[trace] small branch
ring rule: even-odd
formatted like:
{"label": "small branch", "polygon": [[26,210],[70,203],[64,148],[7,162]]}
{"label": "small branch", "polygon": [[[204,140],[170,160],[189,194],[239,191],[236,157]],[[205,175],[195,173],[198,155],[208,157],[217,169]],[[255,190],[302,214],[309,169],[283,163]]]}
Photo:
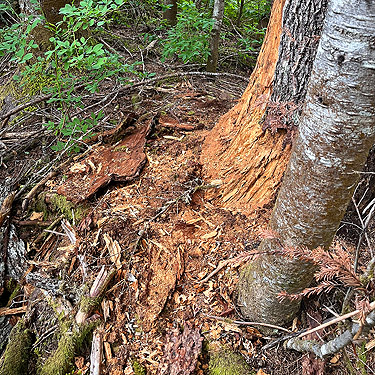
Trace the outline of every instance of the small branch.
{"label": "small branch", "polygon": [[[0,116],[0,121],[3,120],[7,121],[8,118],[13,115],[29,107],[39,103],[42,102],[46,101],[52,98],[54,94],[55,93],[53,93],[37,97],[28,102],[18,106],[14,108],[8,112],[3,115]],[[84,84],[81,84],[74,88],[79,89],[84,87]],[[71,90],[69,89],[63,91],[63,94],[64,93]]]}
{"label": "small branch", "polygon": [[26,312],[27,308],[27,306],[21,306],[23,307],[13,308],[0,308],[0,317],[3,316],[9,315],[13,315],[22,314]]}
{"label": "small branch", "polygon": [[25,197],[22,202],[22,208],[25,212],[27,210],[30,200],[32,200],[37,193],[38,189],[45,184],[48,180],[57,175],[57,172],[55,171],[51,171],[36,184]]}
{"label": "small branch", "polygon": [[[245,77],[238,75],[224,72],[222,73],[200,72],[184,72],[178,73],[168,74],[135,83],[131,83],[122,87],[118,88],[118,93],[145,85],[160,81],[165,79],[182,77],[189,76],[197,76],[218,77],[223,76],[235,78],[248,82],[248,77]],[[5,120],[5,124],[9,117],[29,107],[34,105],[48,100],[52,98],[54,94],[48,94],[46,95],[40,96],[28,102],[18,106],[3,115],[0,116],[0,121]],[[74,88],[79,89],[84,87],[84,84],[81,84]],[[71,89],[63,91],[63,93],[68,91]]]}
{"label": "small branch", "polygon": [[103,352],[103,336],[102,327],[98,327],[94,332],[93,336],[91,352],[90,359],[90,375],[100,375],[101,373],[102,362]]}
{"label": "small branch", "polygon": [[[334,339],[327,342],[323,344],[319,344],[315,341],[311,340],[302,340],[299,338],[314,330],[306,332],[296,338],[292,338],[285,343],[286,348],[291,349],[302,352],[310,352],[314,353],[317,357],[323,358],[327,356],[335,353],[349,344],[353,342],[362,328],[362,334],[366,336],[369,332],[371,328],[375,326],[375,311],[371,311],[366,318],[364,326],[362,326],[359,324],[352,324],[351,328],[347,330],[343,333]],[[375,301],[372,304],[372,309],[375,309]]]}
{"label": "small branch", "polygon": [[258,322],[251,322],[243,321],[231,320],[227,318],[219,317],[210,315],[206,315],[206,317],[217,320],[227,322],[231,324],[241,325],[250,326],[262,326],[275,329],[284,331],[290,333],[291,331],[287,329],[286,328],[271,324]]}
{"label": "small branch", "polygon": [[[316,327],[301,334],[297,337],[299,339],[311,333],[318,331],[327,327],[334,324],[352,317],[360,313],[360,310],[356,310],[351,312],[333,319],[328,322],[327,322]],[[369,312],[375,309],[375,301],[371,303],[370,304]]]}

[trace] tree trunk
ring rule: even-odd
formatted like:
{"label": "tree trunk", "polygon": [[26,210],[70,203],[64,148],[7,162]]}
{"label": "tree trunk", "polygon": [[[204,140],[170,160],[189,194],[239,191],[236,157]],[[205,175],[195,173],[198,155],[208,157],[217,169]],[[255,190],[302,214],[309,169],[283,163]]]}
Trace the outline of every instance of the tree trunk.
{"label": "tree trunk", "polygon": [[[364,0],[331,0],[322,36],[314,64],[299,128],[299,133],[270,222],[271,229],[278,233],[282,245],[289,247],[306,247],[311,250],[319,246],[328,249],[352,196],[368,154],[375,140],[375,50],[374,46],[375,32],[375,3]],[[309,286],[314,274],[314,266],[299,260],[292,261],[276,255],[268,255],[259,258],[252,264],[247,266],[240,278],[238,300],[242,313],[251,319],[280,324],[290,321],[296,313],[299,307],[298,301],[279,301],[278,292],[297,293]],[[261,251],[278,250],[274,240],[265,240],[261,245]]]}
{"label": "tree trunk", "polygon": [[169,5],[170,7],[163,12],[163,19],[167,21],[168,24],[172,26],[176,25],[177,21],[177,0],[165,0],[164,3],[164,5]]}
{"label": "tree trunk", "polygon": [[219,46],[220,34],[222,23],[224,12],[224,0],[215,0],[214,3],[213,14],[213,18],[214,22],[211,33],[210,48],[210,54],[208,58],[206,71],[210,72],[216,72],[217,68],[219,51]]}
{"label": "tree trunk", "polygon": [[236,21],[236,26],[239,27],[241,23],[241,19],[242,17],[243,11],[245,0],[240,0],[238,13]]}
{"label": "tree trunk", "polygon": [[[291,146],[287,139],[293,130],[294,117],[298,115],[297,109],[303,101],[315,54],[325,12],[326,0],[288,0],[283,14],[285,0],[278,0],[274,2],[266,35],[256,66],[250,78],[250,83],[238,104],[222,118],[206,138],[202,150],[202,162],[207,179],[222,179],[223,184],[217,196],[217,204],[227,208],[240,210],[246,213],[256,208],[267,206],[273,201],[289,159]],[[283,117],[279,116],[275,109],[277,100],[285,106],[289,103],[288,111],[282,110]],[[285,79],[284,70],[293,74],[289,81]],[[290,85],[289,89],[283,85]],[[273,84],[275,72],[276,76]]]}

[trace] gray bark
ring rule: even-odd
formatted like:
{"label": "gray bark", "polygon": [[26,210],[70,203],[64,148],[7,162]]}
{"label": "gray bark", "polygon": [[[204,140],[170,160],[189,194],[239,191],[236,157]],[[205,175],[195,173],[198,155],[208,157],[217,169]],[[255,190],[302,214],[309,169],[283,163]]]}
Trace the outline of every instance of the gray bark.
{"label": "gray bark", "polygon": [[213,27],[211,32],[210,49],[210,55],[207,62],[207,72],[216,72],[217,68],[219,51],[219,46],[220,34],[222,23],[224,12],[224,0],[214,0],[213,16],[212,17],[214,21]]}
{"label": "gray bark", "polygon": [[[328,249],[352,195],[369,151],[375,140],[375,2],[363,0],[331,0],[317,54],[315,60],[300,124],[299,135],[293,148],[290,162],[270,222],[270,227],[279,234],[281,243],[285,246],[315,248],[319,246]],[[314,267],[300,260],[288,260],[279,256],[270,254],[259,258],[244,270],[239,284],[238,303],[243,314],[253,320],[265,321],[275,324],[282,324],[291,320],[298,310],[300,304],[296,301],[279,301],[278,294],[282,291],[293,293],[299,292],[309,285],[313,278]],[[261,250],[275,250],[275,245],[269,240],[261,243]]]}
{"label": "gray bark", "polygon": [[278,62],[277,63],[273,83],[273,90],[263,128],[270,128],[274,131],[279,128],[285,128],[291,130],[298,125],[298,117],[301,113],[301,107],[305,99],[307,87],[321,34],[327,6],[328,0],[287,0],[283,10],[283,29],[280,42]]}

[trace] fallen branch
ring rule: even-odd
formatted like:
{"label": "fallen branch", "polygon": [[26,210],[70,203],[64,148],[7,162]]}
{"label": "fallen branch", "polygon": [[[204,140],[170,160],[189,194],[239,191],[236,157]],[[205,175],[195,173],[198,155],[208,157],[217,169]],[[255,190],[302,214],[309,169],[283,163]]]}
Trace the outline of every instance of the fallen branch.
{"label": "fallen branch", "polygon": [[[331,340],[324,344],[320,344],[313,340],[301,340],[300,337],[304,336],[310,332],[315,331],[316,329],[305,332],[296,338],[292,338],[285,343],[286,348],[302,352],[312,352],[318,357],[322,358],[335,353],[354,341],[358,333],[362,330],[362,335],[367,336],[371,328],[375,326],[375,311],[371,311],[367,316],[365,320],[365,324],[363,326],[356,323],[352,324],[351,328],[347,330],[336,338]],[[375,307],[375,301],[371,305],[373,310]],[[356,314],[360,311],[356,310]],[[322,327],[320,326],[315,328]]]}
{"label": "fallen branch", "polygon": [[27,306],[21,306],[23,307],[13,308],[0,308],[0,317],[2,316],[11,315],[15,315],[25,313],[27,309]]}
{"label": "fallen branch", "polygon": [[[338,317],[331,320],[312,329],[304,332],[297,337],[299,339],[311,333],[318,331],[336,323],[337,323],[352,317],[361,312],[358,309],[354,311]],[[370,304],[369,311],[371,311],[375,309],[375,301],[371,303]]]}
{"label": "fallen branch", "polygon": [[283,327],[271,324],[258,322],[239,321],[210,315],[206,315],[206,317],[217,320],[227,322],[231,324],[241,325],[248,326],[262,326],[279,330],[284,331],[290,333],[291,331]]}
{"label": "fallen branch", "polygon": [[102,362],[103,352],[103,331],[102,333],[103,328],[102,327],[98,327],[94,332],[93,336],[91,353],[90,358],[90,375],[100,375],[101,373]]}

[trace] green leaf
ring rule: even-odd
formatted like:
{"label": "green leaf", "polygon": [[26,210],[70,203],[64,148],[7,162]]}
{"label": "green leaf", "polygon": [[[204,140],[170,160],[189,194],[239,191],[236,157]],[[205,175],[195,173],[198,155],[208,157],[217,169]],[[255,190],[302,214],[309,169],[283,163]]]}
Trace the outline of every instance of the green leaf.
{"label": "green leaf", "polygon": [[23,57],[22,61],[23,59],[23,62],[30,60],[33,56],[33,55],[32,53],[28,53]]}

